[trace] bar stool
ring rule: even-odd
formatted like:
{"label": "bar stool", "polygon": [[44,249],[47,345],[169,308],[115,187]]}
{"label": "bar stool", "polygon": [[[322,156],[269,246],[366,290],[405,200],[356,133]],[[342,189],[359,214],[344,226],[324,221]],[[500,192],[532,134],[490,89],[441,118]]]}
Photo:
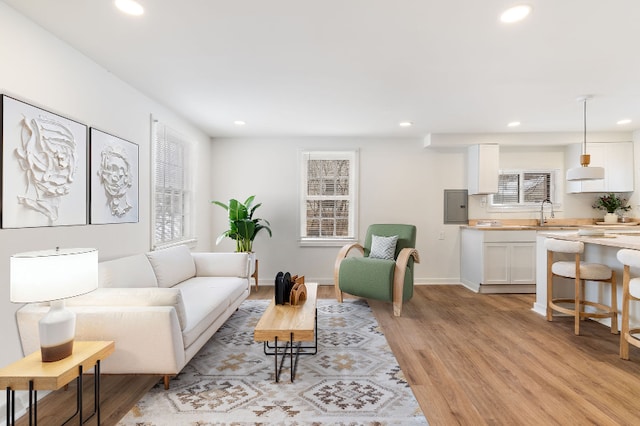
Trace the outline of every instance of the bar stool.
{"label": "bar stool", "polygon": [[640,339],[632,335],[640,332],[640,328],[636,328],[630,329],[629,308],[630,310],[630,300],[640,301],[640,278],[630,278],[630,267],[640,268],[640,251],[629,249],[623,249],[618,251],[617,256],[618,260],[624,265],[623,282],[622,315],[622,320],[620,342],[620,357],[625,360],[629,360],[629,343],[640,348]]}
{"label": "bar stool", "polygon": [[[606,265],[594,263],[588,263],[581,261],[581,255],[584,250],[584,243],[576,241],[570,241],[547,238],[544,245],[547,250],[547,320],[552,321],[553,311],[559,312],[574,316],[574,334],[579,335],[580,320],[587,318],[611,318],[611,334],[618,334],[617,315],[617,295],[615,271]],[[598,302],[585,300],[584,281],[606,282],[611,284],[611,307]],[[574,279],[574,298],[553,298],[553,276]],[[575,255],[573,261],[554,261],[554,253],[566,253]],[[572,308],[561,306],[561,304],[573,304]],[[596,310],[586,310],[587,305]]]}

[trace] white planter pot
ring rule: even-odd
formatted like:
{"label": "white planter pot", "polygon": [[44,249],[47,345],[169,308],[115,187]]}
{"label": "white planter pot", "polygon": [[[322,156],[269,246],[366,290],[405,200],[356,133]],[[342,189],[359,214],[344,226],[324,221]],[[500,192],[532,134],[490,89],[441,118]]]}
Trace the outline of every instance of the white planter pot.
{"label": "white planter pot", "polygon": [[619,218],[617,214],[613,213],[606,213],[604,217],[604,222],[607,223],[617,223]]}

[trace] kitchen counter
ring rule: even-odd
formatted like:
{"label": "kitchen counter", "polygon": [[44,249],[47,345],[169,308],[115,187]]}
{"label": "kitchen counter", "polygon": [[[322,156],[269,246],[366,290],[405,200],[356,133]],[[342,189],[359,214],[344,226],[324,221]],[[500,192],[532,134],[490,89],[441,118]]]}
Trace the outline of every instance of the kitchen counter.
{"label": "kitchen counter", "polygon": [[[618,306],[621,306],[622,298],[622,286],[623,266],[617,259],[617,252],[623,248],[640,250],[640,226],[625,226],[619,225],[607,226],[596,226],[606,228],[604,235],[596,236],[590,236],[580,235],[576,232],[561,231],[555,232],[538,232],[536,246],[536,300],[532,310],[542,315],[546,315],[546,295],[547,291],[546,280],[546,250],[544,246],[544,240],[549,237],[571,241],[580,241],[584,243],[585,247],[582,259],[587,262],[600,263],[607,265],[615,271],[618,284]],[[608,292],[601,292],[597,284],[587,281],[585,288],[586,297],[591,300],[606,304],[610,303]],[[573,297],[573,285],[554,286],[554,297]],[[632,322],[640,321],[640,315],[632,312]],[[608,326],[611,319],[604,319],[599,321]]]}
{"label": "kitchen counter", "polygon": [[640,229],[633,229],[634,227],[626,227],[622,230],[618,227],[614,230],[608,228],[603,236],[586,236],[575,233],[553,234],[555,233],[542,233],[539,235],[546,237],[552,237],[558,239],[573,241],[580,241],[585,243],[611,247],[624,248],[640,250]]}
{"label": "kitchen counter", "polygon": [[[535,225],[503,225],[495,226],[477,225],[473,226],[467,225],[462,225],[461,228],[468,229],[484,231],[502,231],[525,230],[534,230],[538,231],[545,230],[551,231],[552,230],[577,230],[581,227],[585,227],[586,226],[563,225],[547,225],[543,226]],[[595,225],[586,225],[589,226],[597,226]]]}

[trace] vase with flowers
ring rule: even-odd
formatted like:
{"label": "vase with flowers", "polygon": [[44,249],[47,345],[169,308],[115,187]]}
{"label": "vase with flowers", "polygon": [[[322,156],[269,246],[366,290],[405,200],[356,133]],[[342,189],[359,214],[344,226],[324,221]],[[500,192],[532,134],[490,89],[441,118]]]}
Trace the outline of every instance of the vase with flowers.
{"label": "vase with flowers", "polygon": [[617,223],[619,218],[618,216],[618,212],[624,212],[630,210],[631,206],[626,205],[627,201],[626,199],[619,197],[614,193],[608,193],[597,198],[593,206],[593,208],[606,211],[604,218],[604,223]]}

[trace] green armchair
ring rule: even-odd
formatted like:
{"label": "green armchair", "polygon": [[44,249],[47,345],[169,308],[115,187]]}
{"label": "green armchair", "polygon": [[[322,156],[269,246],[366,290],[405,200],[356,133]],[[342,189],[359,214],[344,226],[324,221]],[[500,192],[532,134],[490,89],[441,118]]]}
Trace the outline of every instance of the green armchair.
{"label": "green armchair", "polygon": [[[414,262],[419,264],[419,254],[415,248],[416,236],[416,229],[415,225],[393,224],[372,224],[367,230],[364,246],[357,243],[345,245],[340,251],[336,259],[334,270],[334,283],[337,300],[341,303],[343,299],[343,293],[368,298],[393,302],[394,316],[400,316],[403,301],[408,301],[413,295],[413,276]],[[364,256],[347,256],[352,249],[358,249]],[[393,243],[397,235],[397,241],[393,249]]]}

